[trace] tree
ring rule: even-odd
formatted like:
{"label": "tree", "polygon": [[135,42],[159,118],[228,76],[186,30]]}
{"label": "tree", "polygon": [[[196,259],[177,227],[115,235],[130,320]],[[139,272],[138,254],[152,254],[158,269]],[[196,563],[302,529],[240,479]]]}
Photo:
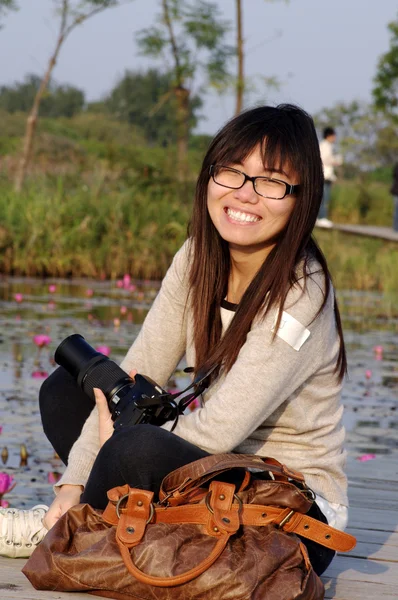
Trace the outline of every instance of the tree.
{"label": "tree", "polygon": [[46,71],[35,96],[27,121],[22,155],[16,175],[15,186],[16,191],[21,191],[31,157],[32,153],[34,134],[38,117],[40,105],[48,85],[61,48],[66,39],[73,30],[91,17],[111,7],[115,7],[119,4],[119,0],[53,0],[57,8],[60,18],[60,23],[58,36],[53,53],[50,58]]}
{"label": "tree", "polygon": [[[237,74],[235,84],[235,96],[236,100],[235,109],[235,115],[237,115],[243,110],[245,92],[247,91],[247,82],[244,73],[244,60],[245,56],[243,30],[243,13],[242,8],[243,4],[243,0],[235,0],[236,16],[236,46],[237,68]],[[280,83],[276,77],[272,76],[270,77],[263,77],[264,84],[275,89],[279,89]],[[276,0],[265,0],[268,2],[272,2]],[[290,0],[283,0],[286,3]]]}
{"label": "tree", "polygon": [[236,11],[237,33],[237,68],[236,91],[236,102],[235,115],[238,115],[242,111],[243,105],[244,87],[245,89],[244,70],[243,30],[242,7],[242,0],[236,0]]}
{"label": "tree", "polygon": [[375,106],[379,109],[388,114],[398,122],[398,19],[388,24],[388,28],[391,33],[390,49],[380,57],[374,82],[373,95]]}
{"label": "tree", "polygon": [[350,176],[379,167],[387,167],[391,165],[398,151],[398,138],[396,126],[388,115],[376,110],[373,106],[362,102],[354,101],[347,104],[339,103],[332,107],[324,109],[314,116],[315,123],[320,134],[325,127],[331,126],[336,129],[339,143],[345,156],[344,164],[341,168],[343,176]]}
{"label": "tree", "polygon": [[[17,6],[14,0],[0,0],[0,18],[5,14],[7,10],[16,10]],[[0,24],[0,30],[2,27],[1,22]]]}
{"label": "tree", "polygon": [[221,19],[219,10],[216,4],[202,0],[188,2],[187,0],[161,0],[161,12],[155,25],[138,33],[137,40],[143,54],[157,59],[162,58],[172,64],[167,69],[173,76],[171,88],[164,98],[164,103],[174,96],[176,107],[176,127],[177,149],[178,180],[185,179],[187,171],[186,164],[188,143],[190,111],[189,109],[193,83],[199,72],[209,85],[219,90],[225,89],[230,76],[227,66],[227,58],[235,54],[235,50],[226,44],[225,37],[230,27],[229,23]]}
{"label": "tree", "polygon": [[[138,72],[128,71],[104,100],[104,105],[109,112],[118,119],[129,123],[142,129],[148,142],[161,144],[165,146],[176,142],[177,112],[176,101],[174,95],[169,98],[169,91],[173,84],[173,75],[169,73],[161,73],[155,69],[151,69],[146,72]],[[202,105],[201,99],[197,96],[190,96],[188,110],[188,126],[190,132],[197,122],[196,112]]]}
{"label": "tree", "polygon": [[[75,114],[82,111],[85,103],[84,92],[72,86],[66,85],[59,85],[49,82],[46,92],[42,99],[39,110],[39,115],[43,117],[61,117],[59,116],[71,117]],[[0,107],[10,113],[19,111],[24,112],[28,112],[32,106],[36,95],[41,85],[41,78],[36,75],[30,74],[25,77],[24,82],[16,83],[11,86],[0,86]]]}

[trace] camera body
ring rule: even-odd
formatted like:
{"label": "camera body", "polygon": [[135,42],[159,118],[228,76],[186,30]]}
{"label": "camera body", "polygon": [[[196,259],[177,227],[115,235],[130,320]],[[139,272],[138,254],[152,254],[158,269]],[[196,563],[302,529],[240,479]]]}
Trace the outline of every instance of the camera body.
{"label": "camera body", "polygon": [[133,380],[114,362],[104,355],[92,348],[80,334],[73,334],[62,341],[55,352],[54,358],[56,363],[64,368],[76,381],[79,386],[89,397],[94,398],[93,387],[101,389],[106,397],[113,421],[115,430],[128,426],[144,423],[160,425],[169,420],[178,418],[179,408],[174,399],[177,395],[168,393],[151,379],[143,375],[137,374]]}

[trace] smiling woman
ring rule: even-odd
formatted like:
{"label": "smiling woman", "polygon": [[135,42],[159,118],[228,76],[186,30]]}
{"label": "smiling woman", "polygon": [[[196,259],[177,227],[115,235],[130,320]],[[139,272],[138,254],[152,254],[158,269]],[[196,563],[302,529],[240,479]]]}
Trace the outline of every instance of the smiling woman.
{"label": "smiling woman", "polygon": [[[42,385],[40,399],[44,431],[67,467],[56,487],[57,495],[43,522],[49,529],[72,506],[82,501],[100,509],[106,507],[108,489],[127,483],[157,493],[163,477],[178,467],[211,454],[230,452],[272,457],[302,473],[315,495],[308,515],[343,529],[347,519],[347,483],[345,472],[344,434],[340,396],[346,361],[339,314],[325,259],[311,236],[322,195],[323,174],[317,138],[312,120],[302,109],[289,105],[251,109],[232,120],[216,135],[205,157],[197,183],[189,238],[176,255],[137,338],[120,366],[133,377],[135,372],[146,375],[164,387],[183,355],[195,374],[211,371],[201,407],[178,418],[178,423],[128,425],[114,434],[106,400],[101,390],[95,389],[95,399],[84,394],[73,379],[60,367]],[[331,549],[303,538],[315,572],[322,573],[335,555]]]}

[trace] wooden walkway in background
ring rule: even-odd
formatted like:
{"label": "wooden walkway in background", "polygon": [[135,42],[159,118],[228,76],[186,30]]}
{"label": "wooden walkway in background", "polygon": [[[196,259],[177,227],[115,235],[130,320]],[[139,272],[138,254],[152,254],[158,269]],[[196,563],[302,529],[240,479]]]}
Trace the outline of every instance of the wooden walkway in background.
{"label": "wooden walkway in background", "polygon": [[387,241],[398,242],[398,232],[393,230],[392,228],[376,226],[361,225],[347,224],[348,225],[342,224],[333,223],[332,227],[328,228],[316,226],[318,229],[335,230],[345,233],[382,239]]}
{"label": "wooden walkway in background", "polygon": [[[322,578],[326,589],[325,600],[396,600],[398,596],[398,462],[396,452],[389,456],[381,456],[372,461],[359,462],[350,457],[348,464],[350,507],[350,525],[348,531],[357,537],[357,547],[349,553],[337,556]],[[87,600],[96,596],[79,593],[46,592],[34,590],[20,571],[26,560],[0,558],[0,600]]]}

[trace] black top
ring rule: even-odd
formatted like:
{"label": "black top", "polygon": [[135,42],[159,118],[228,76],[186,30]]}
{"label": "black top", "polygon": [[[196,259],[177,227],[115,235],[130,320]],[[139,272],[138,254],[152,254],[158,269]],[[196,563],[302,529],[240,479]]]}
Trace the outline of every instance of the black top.
{"label": "black top", "polygon": [[223,299],[221,302],[221,307],[234,312],[237,310],[238,304],[236,304],[226,301],[228,300]]}

